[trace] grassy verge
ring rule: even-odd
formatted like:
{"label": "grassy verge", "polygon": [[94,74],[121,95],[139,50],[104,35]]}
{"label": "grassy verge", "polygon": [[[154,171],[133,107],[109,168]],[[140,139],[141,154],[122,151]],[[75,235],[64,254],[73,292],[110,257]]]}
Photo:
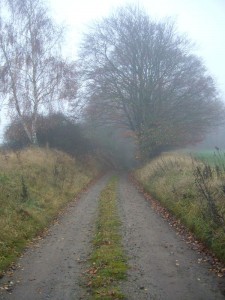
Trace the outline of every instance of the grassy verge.
{"label": "grassy verge", "polygon": [[145,190],[158,200],[173,214],[194,233],[197,238],[203,242],[210,249],[225,263],[225,184],[225,168],[220,165],[212,165],[206,164],[200,160],[196,160],[187,155],[183,155],[175,153],[167,153],[153,160],[146,165],[135,172],[136,179],[141,183]]}
{"label": "grassy verge", "polygon": [[116,199],[116,191],[117,179],[113,178],[102,192],[101,191],[99,202],[99,216],[97,221],[96,234],[94,240],[93,239],[94,249],[91,258],[91,267],[88,272],[88,285],[91,289],[92,293],[92,299],[123,299],[125,298],[119,287],[119,282],[126,277],[127,265],[121,241],[120,228],[120,221],[117,214]]}
{"label": "grassy verge", "polygon": [[53,219],[64,205],[75,197],[97,174],[97,167],[88,165],[83,165],[62,152],[45,149],[27,149],[20,152],[0,153],[0,226],[1,230],[0,239],[0,274],[12,263],[21,252],[27,244],[29,240],[42,231]]}

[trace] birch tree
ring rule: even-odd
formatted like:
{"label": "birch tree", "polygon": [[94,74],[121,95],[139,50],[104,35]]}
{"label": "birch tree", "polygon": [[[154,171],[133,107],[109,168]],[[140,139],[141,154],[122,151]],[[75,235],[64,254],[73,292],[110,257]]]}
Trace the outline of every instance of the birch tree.
{"label": "birch tree", "polygon": [[1,76],[1,83],[4,88],[4,93],[9,105],[9,111],[17,115],[20,119],[28,138],[32,144],[37,144],[37,119],[39,113],[55,109],[57,101],[76,99],[76,67],[74,63],[69,63],[62,58],[60,49],[62,38],[62,29],[54,24],[49,15],[48,10],[41,0],[9,0],[5,2],[6,14],[1,18],[0,35],[0,60],[2,65]]}

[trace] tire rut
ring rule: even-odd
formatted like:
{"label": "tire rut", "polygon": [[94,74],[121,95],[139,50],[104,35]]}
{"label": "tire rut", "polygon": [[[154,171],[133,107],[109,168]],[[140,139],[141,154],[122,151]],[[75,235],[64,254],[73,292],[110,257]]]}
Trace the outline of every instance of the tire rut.
{"label": "tire rut", "polygon": [[[150,205],[128,180],[126,175],[121,175],[119,180],[118,193],[118,209],[122,225],[123,244],[129,260],[129,268],[127,280],[121,283],[121,287],[128,300],[146,300],[151,299],[161,300],[219,299],[224,299],[217,286],[217,278],[209,272],[207,264],[198,264],[199,255],[188,247],[184,241],[170,227],[161,217],[154,212]],[[14,282],[12,293],[0,292],[0,300],[43,300],[48,299],[61,300],[86,299],[87,292],[81,285],[81,276],[86,266],[86,261],[90,254],[92,247],[91,243],[94,233],[98,209],[98,202],[99,194],[109,180],[109,175],[102,178],[85,192],[77,202],[71,203],[65,213],[59,218],[59,222],[50,227],[47,236],[34,247],[28,249],[19,260],[20,267],[15,271],[12,277],[5,277],[0,281],[0,285],[9,280]]]}
{"label": "tire rut", "polygon": [[187,245],[166,222],[158,215],[154,212],[149,203],[144,198],[132,185],[128,180],[126,176],[121,176],[119,186],[118,197],[119,195],[119,206],[120,217],[122,221],[123,242],[128,258],[129,268],[127,281],[121,284],[123,291],[129,300],[160,299],[173,300],[177,299],[182,300],[199,299],[224,299],[218,288],[217,278],[213,274],[208,271],[209,266],[206,264],[198,264],[199,255],[188,247]]}

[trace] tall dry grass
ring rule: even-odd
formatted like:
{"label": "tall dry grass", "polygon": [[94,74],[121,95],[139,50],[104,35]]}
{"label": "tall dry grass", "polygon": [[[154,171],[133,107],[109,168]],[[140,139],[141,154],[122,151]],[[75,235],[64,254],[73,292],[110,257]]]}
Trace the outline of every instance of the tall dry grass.
{"label": "tall dry grass", "polygon": [[96,162],[92,159],[88,159],[82,163],[67,155],[59,151],[46,149],[34,148],[30,148],[25,150],[17,152],[0,152],[0,226],[1,230],[0,239],[0,273],[18,256],[29,240],[42,230],[55,217],[57,213],[66,203],[74,198],[97,174],[99,170]]}

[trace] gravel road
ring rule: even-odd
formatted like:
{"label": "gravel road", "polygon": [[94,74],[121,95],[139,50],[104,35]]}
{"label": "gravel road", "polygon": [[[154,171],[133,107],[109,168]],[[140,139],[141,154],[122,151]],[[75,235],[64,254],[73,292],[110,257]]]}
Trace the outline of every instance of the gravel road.
{"label": "gravel road", "polygon": [[[127,280],[120,284],[128,300],[160,299],[167,300],[176,300],[225,299],[219,291],[217,278],[208,271],[209,265],[199,263],[200,256],[192,250],[188,246],[164,220],[154,212],[149,203],[137,191],[128,180],[126,175],[120,175],[118,191],[118,208],[122,223],[122,231],[124,248],[129,259],[129,268]],[[81,274],[86,268],[86,260],[91,250],[91,240],[93,236],[97,214],[98,195],[106,184],[110,176],[105,176],[94,185],[76,202],[71,203],[65,213],[60,217],[58,222],[51,227],[43,240],[25,252],[18,262],[20,266],[14,273],[12,277],[4,277],[0,282],[0,287],[4,282],[13,281],[11,293],[1,290],[0,299],[29,300],[72,300],[87,299],[86,293],[81,286]]]}

